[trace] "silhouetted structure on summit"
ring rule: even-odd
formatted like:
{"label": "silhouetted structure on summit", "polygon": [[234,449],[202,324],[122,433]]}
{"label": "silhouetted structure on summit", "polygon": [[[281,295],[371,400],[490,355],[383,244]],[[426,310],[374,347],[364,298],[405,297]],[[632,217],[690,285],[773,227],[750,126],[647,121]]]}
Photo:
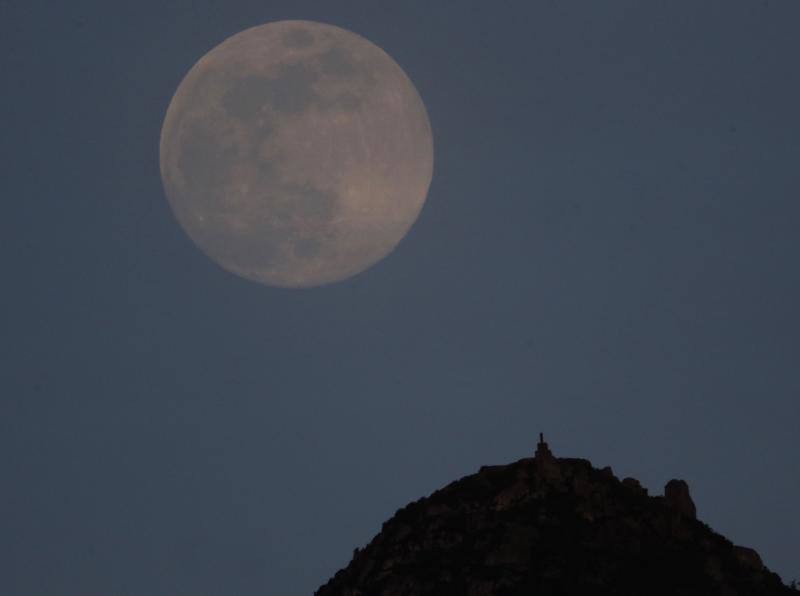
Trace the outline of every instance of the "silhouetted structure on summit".
{"label": "silhouetted structure on summit", "polygon": [[536,467],[537,473],[544,478],[554,480],[560,477],[559,465],[557,460],[552,453],[547,443],[545,442],[543,433],[540,433],[539,442],[535,453],[534,460]]}
{"label": "silhouetted structure on summit", "polygon": [[553,460],[554,458],[552,453],[548,445],[544,440],[544,434],[540,432],[540,436],[539,441],[535,455],[535,459],[549,460]]}

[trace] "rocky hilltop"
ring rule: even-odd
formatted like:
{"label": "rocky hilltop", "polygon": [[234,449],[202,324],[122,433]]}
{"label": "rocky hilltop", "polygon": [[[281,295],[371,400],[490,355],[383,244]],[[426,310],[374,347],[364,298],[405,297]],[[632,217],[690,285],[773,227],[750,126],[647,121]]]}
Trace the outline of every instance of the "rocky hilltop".
{"label": "rocky hilltop", "polygon": [[350,564],[316,592],[317,596],[493,596],[600,595],[740,596],[797,594],[765,567],[755,550],[737,546],[696,519],[696,510],[685,481],[670,480],[662,496],[650,496],[635,478],[617,479],[609,468],[597,470],[586,460],[554,457],[542,437],[535,456],[504,466],[489,466],[399,510],[364,550],[357,549]]}

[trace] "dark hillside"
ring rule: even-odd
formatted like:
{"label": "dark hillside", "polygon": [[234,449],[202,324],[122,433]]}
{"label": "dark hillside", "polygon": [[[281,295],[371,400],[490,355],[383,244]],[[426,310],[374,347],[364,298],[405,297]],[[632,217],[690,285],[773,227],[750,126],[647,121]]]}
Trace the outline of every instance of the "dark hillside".
{"label": "dark hillside", "polygon": [[509,465],[487,467],[399,510],[365,549],[357,550],[351,563],[315,593],[319,596],[521,596],[590,594],[711,596],[796,595],[763,565],[756,551],[736,546],[695,518],[695,508],[685,482],[673,479],[666,487],[664,496],[649,496],[635,479],[618,480],[609,469],[597,470],[587,460],[554,458],[542,441],[535,456]]}

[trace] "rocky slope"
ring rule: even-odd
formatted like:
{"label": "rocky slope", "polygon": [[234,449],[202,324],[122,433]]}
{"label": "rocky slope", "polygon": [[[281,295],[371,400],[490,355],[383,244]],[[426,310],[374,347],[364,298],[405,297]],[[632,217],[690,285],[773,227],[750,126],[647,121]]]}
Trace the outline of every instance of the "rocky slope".
{"label": "rocky slope", "polygon": [[316,592],[316,596],[535,596],[591,594],[705,596],[783,595],[798,594],[783,585],[778,576],[765,568],[755,550],[735,546],[696,518],[687,483],[673,479],[666,487],[664,496],[650,497],[635,479],[617,480],[609,468],[597,470],[587,460],[555,458],[542,440],[535,456],[506,466],[489,466],[399,510],[365,549],[355,551],[352,562]]}

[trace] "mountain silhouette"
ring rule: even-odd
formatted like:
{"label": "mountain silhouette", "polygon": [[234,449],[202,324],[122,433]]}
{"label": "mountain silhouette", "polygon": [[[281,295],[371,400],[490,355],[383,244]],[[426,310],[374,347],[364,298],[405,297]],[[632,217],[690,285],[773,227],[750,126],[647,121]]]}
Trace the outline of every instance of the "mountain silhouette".
{"label": "mountain silhouette", "polygon": [[489,466],[399,510],[364,549],[356,549],[352,561],[316,592],[316,596],[513,596],[600,595],[741,596],[798,594],[765,567],[755,550],[737,546],[699,521],[686,483],[678,479],[668,482],[663,496],[650,496],[635,478],[617,479],[610,468],[596,470],[587,459],[555,458],[541,436],[536,455],[505,466]]}

